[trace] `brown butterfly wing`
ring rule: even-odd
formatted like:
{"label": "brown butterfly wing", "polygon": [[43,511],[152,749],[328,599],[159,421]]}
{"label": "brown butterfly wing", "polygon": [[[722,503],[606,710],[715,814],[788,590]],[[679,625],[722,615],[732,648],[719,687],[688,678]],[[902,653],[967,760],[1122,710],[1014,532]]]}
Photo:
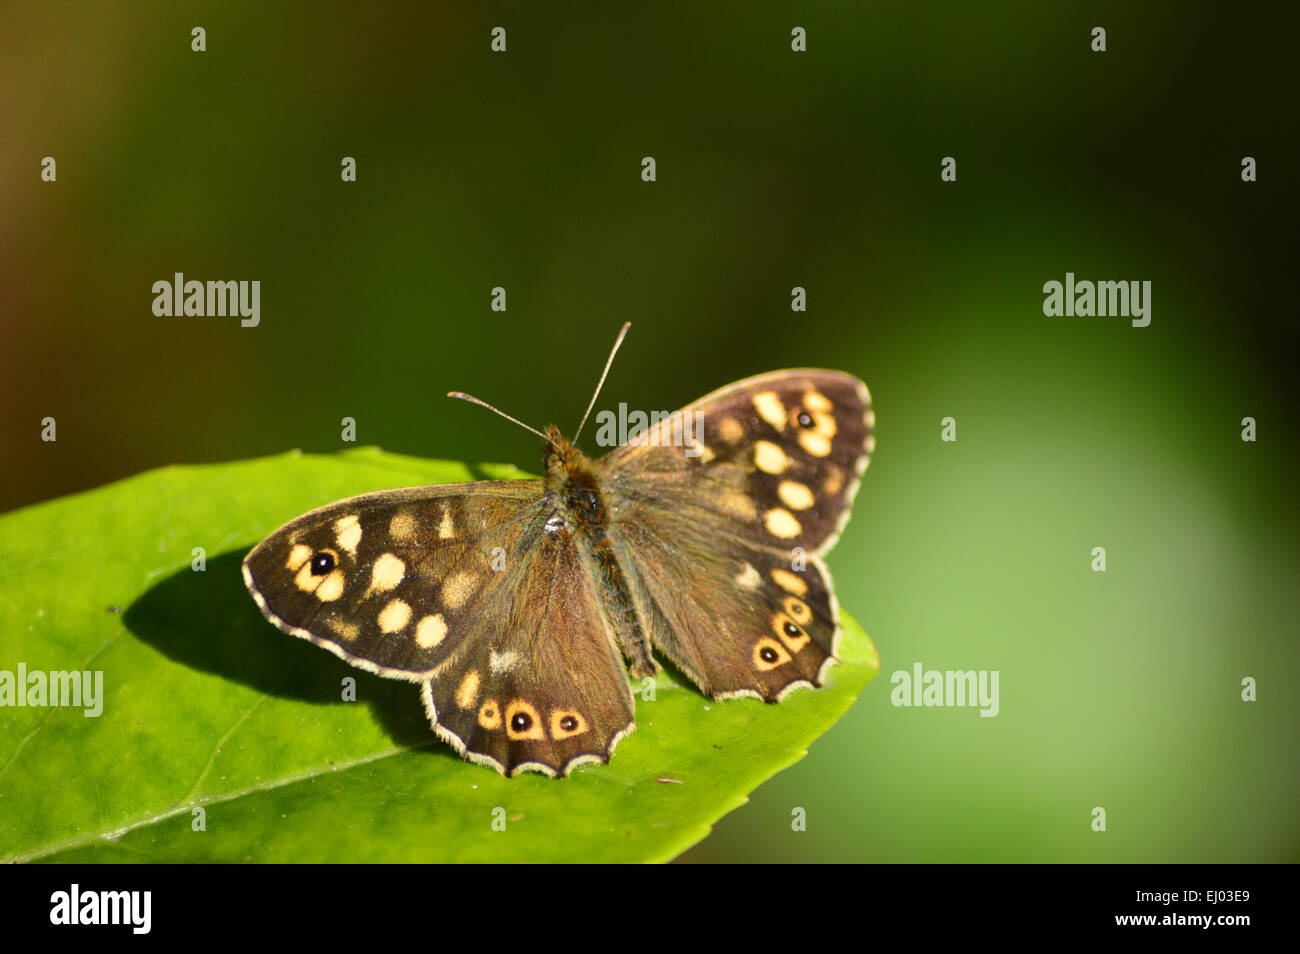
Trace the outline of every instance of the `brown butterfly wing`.
{"label": "brown butterfly wing", "polygon": [[643,442],[618,448],[602,461],[604,491],[611,510],[611,535],[652,643],[709,694],[720,697],[750,694],[772,701],[798,685],[820,685],[827,665],[834,660],[839,630],[838,605],[822,558],[846,523],[861,474],[874,447],[874,417],[865,385],[849,374],[805,369],[775,372],[738,382],[707,396],[660,423]]}
{"label": "brown butterfly wing", "polygon": [[[560,775],[585,761],[606,761],[618,739],[632,728],[633,705],[625,671],[569,532],[547,529],[553,511],[539,481],[495,481],[380,492],[337,502],[294,520],[259,544],[244,561],[244,580],[265,616],[280,629],[325,647],[354,665],[385,676],[422,682],[426,708],[438,734],[463,755],[510,775],[525,768]],[[525,727],[511,717],[532,713],[536,721]],[[499,719],[493,719],[489,701],[499,700]]]}
{"label": "brown butterfly wing", "polygon": [[424,687],[425,707],[440,736],[473,761],[490,765],[510,777],[524,769],[565,776],[578,764],[608,761],[617,742],[634,727],[634,705],[622,657],[568,528],[536,527],[535,541],[507,584],[510,597],[500,594],[476,606],[480,617],[462,650],[440,667]]}
{"label": "brown butterfly wing", "polygon": [[640,442],[623,445],[603,459],[607,490],[653,504],[685,510],[691,517],[722,532],[767,547],[825,552],[833,543],[847,518],[860,478],[874,448],[874,414],[865,384],[844,372],[806,369],[773,372],[740,381],[714,392],[665,419]]}
{"label": "brown butterfly wing", "polygon": [[264,614],[278,628],[322,646],[356,666],[391,677],[422,681],[467,637],[475,610],[473,605],[502,581],[492,570],[492,557],[499,546],[515,559],[526,526],[541,514],[542,492],[539,481],[489,481],[383,491],[342,500],[300,516],[264,539],[244,558],[244,581]]}
{"label": "brown butterfly wing", "polygon": [[656,510],[624,523],[617,548],[639,616],[651,643],[707,694],[716,698],[750,695],[774,702],[799,686],[821,686],[828,663],[834,661],[839,629],[838,608],[824,564],[813,554],[794,570],[787,555],[748,546],[735,539],[720,547],[718,538],[679,514]]}

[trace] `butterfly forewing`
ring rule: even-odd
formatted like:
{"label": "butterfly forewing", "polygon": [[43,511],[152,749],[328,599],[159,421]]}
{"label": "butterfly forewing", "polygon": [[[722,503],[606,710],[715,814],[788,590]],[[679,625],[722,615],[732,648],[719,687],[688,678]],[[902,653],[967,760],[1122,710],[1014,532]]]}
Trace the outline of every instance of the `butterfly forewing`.
{"label": "butterfly forewing", "polygon": [[538,481],[497,481],[380,492],[340,501],[295,519],[258,545],[244,561],[245,580],[266,617],[281,629],[324,646],[355,665],[395,677],[422,680],[457,647],[483,598],[501,583],[501,575],[493,571],[494,556],[500,565],[518,561],[522,525],[541,514],[541,489]]}
{"label": "butterfly forewing", "polygon": [[737,382],[707,396],[667,418],[638,441],[620,447],[599,463],[605,468],[608,491],[636,500],[644,507],[668,508],[684,512],[717,531],[767,547],[824,553],[833,544],[846,519],[862,473],[874,448],[874,416],[866,386],[852,375],[828,370],[806,369],[774,372]]}

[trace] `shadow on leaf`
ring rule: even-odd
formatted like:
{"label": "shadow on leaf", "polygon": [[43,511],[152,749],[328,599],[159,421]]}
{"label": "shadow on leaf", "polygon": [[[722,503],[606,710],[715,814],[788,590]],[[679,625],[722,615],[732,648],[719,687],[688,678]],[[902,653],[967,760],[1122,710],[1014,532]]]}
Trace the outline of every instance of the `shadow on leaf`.
{"label": "shadow on leaf", "polygon": [[[244,551],[223,553],[208,560],[206,571],[181,570],[150,588],[126,610],[123,620],[129,631],[176,663],[243,684],[268,695],[322,705],[349,705],[342,700],[342,679],[356,678],[357,699],[367,704],[396,744],[409,746],[435,742],[425,716],[416,685],[384,679],[354,668],[328,652],[278,630],[263,617],[243,584],[240,567]],[[444,746],[432,747],[453,756]]]}

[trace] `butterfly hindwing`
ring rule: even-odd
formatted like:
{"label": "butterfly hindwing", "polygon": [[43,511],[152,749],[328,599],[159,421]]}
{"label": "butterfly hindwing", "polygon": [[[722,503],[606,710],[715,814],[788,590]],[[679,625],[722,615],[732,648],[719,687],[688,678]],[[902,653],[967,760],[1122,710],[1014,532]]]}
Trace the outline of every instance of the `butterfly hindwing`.
{"label": "butterfly hindwing", "polygon": [[633,567],[628,576],[651,642],[704,692],[716,698],[751,695],[773,702],[799,686],[821,686],[827,664],[835,659],[839,611],[823,564],[815,555],[795,571],[785,555],[737,543],[724,546],[703,527],[666,509],[623,524],[619,547],[625,565]]}
{"label": "butterfly hindwing", "polygon": [[426,709],[440,736],[472,760],[490,765],[508,776],[527,769],[559,776],[586,762],[607,762],[618,740],[633,728],[634,706],[624,664],[599,602],[598,591],[582,565],[576,542],[566,527],[542,524],[530,538],[535,541],[518,566],[509,572],[511,599],[496,599],[475,608],[480,614],[462,650],[437,669],[423,689]]}

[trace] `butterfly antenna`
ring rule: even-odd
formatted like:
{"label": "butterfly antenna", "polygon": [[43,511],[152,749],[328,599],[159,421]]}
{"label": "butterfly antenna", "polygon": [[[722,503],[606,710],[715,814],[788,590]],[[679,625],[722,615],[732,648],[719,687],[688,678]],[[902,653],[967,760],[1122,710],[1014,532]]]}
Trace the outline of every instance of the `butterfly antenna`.
{"label": "butterfly antenna", "polygon": [[601,377],[582,420],[572,442],[576,444],[579,436],[596,402],[616,354],[630,327],[630,322],[625,322],[616,339],[608,358]]}
{"label": "butterfly antenna", "polygon": [[463,400],[478,405],[535,434],[550,444],[550,439],[542,432],[516,419],[484,401],[466,393],[457,391],[447,393],[447,397]]}

